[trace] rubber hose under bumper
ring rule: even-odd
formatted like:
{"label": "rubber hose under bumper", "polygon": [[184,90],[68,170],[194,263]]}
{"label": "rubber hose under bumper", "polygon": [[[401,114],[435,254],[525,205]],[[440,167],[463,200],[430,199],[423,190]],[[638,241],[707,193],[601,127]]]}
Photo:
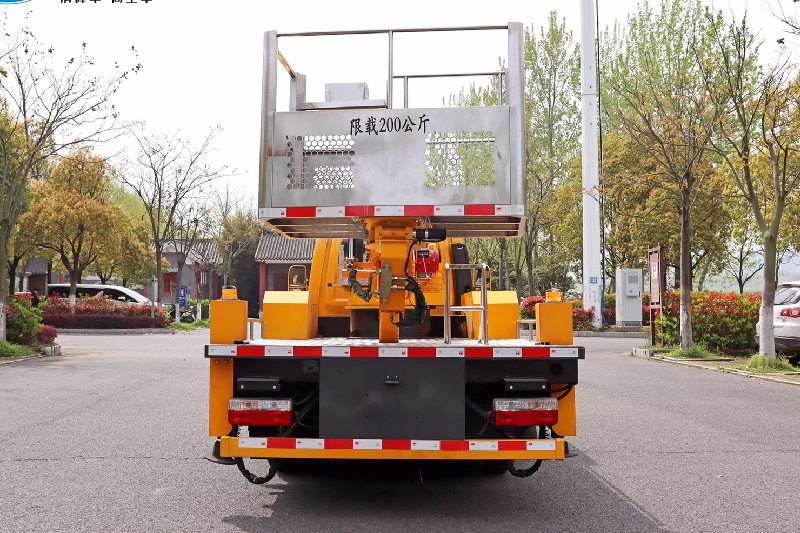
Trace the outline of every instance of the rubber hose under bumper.
{"label": "rubber hose under bumper", "polygon": [[239,470],[246,479],[251,483],[259,485],[264,484],[273,479],[277,472],[276,466],[273,460],[268,460],[270,467],[268,473],[262,477],[257,476],[245,468],[243,458],[239,457],[235,457],[234,459]]}
{"label": "rubber hose under bumper", "polygon": [[[539,470],[543,461],[542,459],[538,459],[528,468],[522,468],[518,469],[513,466],[513,461],[508,461],[508,472],[513,476],[521,478],[528,478]],[[546,439],[546,426],[539,426],[539,439]]]}

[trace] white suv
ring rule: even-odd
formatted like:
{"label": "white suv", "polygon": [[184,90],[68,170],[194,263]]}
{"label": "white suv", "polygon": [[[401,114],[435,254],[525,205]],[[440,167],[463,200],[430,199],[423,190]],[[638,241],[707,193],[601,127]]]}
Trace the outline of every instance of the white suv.
{"label": "white suv", "polygon": [[[776,350],[784,353],[794,365],[800,362],[800,281],[779,283],[774,298],[774,333]],[[760,333],[760,321],[756,327],[756,331]]]}
{"label": "white suv", "polygon": [[[77,294],[79,297],[84,296],[104,296],[109,297],[117,303],[130,304],[144,304],[148,305],[151,303],[149,299],[131,289],[125,287],[113,285],[87,284],[77,284]],[[70,283],[64,283],[62,284],[49,284],[47,290],[47,294],[52,296],[69,297]]]}

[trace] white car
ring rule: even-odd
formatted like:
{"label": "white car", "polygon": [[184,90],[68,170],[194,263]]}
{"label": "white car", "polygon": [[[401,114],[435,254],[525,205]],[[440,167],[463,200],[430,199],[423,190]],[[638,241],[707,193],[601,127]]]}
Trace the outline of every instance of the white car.
{"label": "white car", "polygon": [[[778,351],[784,353],[793,364],[800,362],[800,281],[780,283],[777,288],[774,299],[773,321],[774,325],[775,346]],[[760,333],[760,321],[756,327],[756,331]]]}
{"label": "white car", "polygon": [[[100,295],[109,297],[116,302],[128,304],[143,304],[150,305],[151,301],[147,298],[135,291],[125,287],[113,285],[87,284],[77,284],[77,296],[96,296]],[[69,296],[70,286],[69,282],[64,284],[49,284],[47,290],[48,295],[67,297]]]}

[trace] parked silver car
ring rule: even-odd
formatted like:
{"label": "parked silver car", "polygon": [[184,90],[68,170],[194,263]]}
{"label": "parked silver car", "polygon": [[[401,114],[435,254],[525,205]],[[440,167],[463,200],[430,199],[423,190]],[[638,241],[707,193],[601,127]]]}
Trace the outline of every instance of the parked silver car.
{"label": "parked silver car", "polygon": [[[800,363],[800,281],[782,282],[777,287],[773,303],[774,304],[773,319],[776,350],[785,354],[794,365]],[[760,334],[760,320],[756,327],[756,331]]]}

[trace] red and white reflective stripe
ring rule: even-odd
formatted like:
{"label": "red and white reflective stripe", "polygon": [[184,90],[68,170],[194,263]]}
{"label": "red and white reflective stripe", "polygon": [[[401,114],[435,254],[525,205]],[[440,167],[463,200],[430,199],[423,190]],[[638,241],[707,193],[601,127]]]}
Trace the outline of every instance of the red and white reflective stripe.
{"label": "red and white reflective stripe", "polygon": [[437,451],[556,451],[556,441],[544,439],[538,440],[516,440],[512,441],[494,440],[418,440],[396,439],[304,439],[279,438],[238,438],[238,448],[329,450],[414,450]]}
{"label": "red and white reflective stripe", "polygon": [[524,206],[520,205],[485,204],[474,204],[472,205],[375,205],[353,206],[319,206],[272,208],[265,208],[259,209],[259,217],[264,219],[273,218],[309,218],[383,216],[512,216],[524,216]]}
{"label": "red and white reflective stripe", "polygon": [[368,358],[432,358],[436,357],[445,358],[494,358],[498,359],[515,358],[561,358],[574,359],[579,358],[579,348],[570,346],[564,347],[539,346],[527,347],[490,347],[486,346],[466,347],[380,347],[358,346],[276,346],[256,344],[242,344],[240,345],[207,345],[207,353],[209,357],[341,357]]}

